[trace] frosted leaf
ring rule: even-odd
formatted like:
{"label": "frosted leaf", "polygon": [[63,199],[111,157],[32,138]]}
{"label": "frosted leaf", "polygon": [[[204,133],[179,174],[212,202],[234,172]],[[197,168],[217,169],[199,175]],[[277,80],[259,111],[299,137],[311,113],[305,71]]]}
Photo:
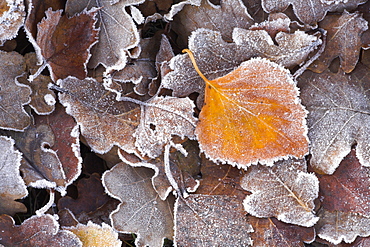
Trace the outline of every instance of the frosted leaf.
{"label": "frosted leaf", "polygon": [[6,52],[0,51],[0,59],[2,63],[0,70],[0,128],[10,130],[22,131],[30,125],[30,117],[24,109],[23,106],[30,102],[31,89],[27,86],[19,83],[17,77],[21,76],[25,71],[25,62],[23,56],[22,56],[16,52]]}
{"label": "frosted leaf", "polygon": [[164,15],[165,19],[165,20],[169,21],[173,21],[173,17],[185,7],[183,6],[189,5],[200,6],[202,0],[185,0],[180,2],[176,4],[174,4],[172,5],[170,10],[169,13],[168,13]]}
{"label": "frosted leaf", "polygon": [[362,35],[368,28],[368,24],[360,12],[350,13],[346,11],[341,15],[329,15],[320,23],[320,27],[327,30],[326,46],[324,51],[320,56],[309,68],[315,72],[321,73],[330,66],[331,62],[336,58],[339,57],[341,65],[341,69],[346,73],[350,73],[355,67],[359,58],[360,52],[363,42],[361,39]]}
{"label": "frosted leaf", "polygon": [[339,165],[341,161],[350,151],[353,144],[357,142],[356,154],[359,159],[361,164],[365,166],[370,166],[370,157],[369,134],[370,112],[368,95],[369,83],[367,79],[368,75],[368,69],[362,65],[358,65],[351,75],[346,75],[341,70],[337,73],[331,73],[328,70],[321,74],[317,74],[309,71],[305,72],[299,79],[299,86],[301,89],[301,95],[302,103],[309,110],[308,121],[309,130],[308,135],[311,142],[310,150],[312,154],[311,165],[317,170],[323,173],[332,174]]}
{"label": "frosted leaf", "polygon": [[114,69],[119,70],[126,66],[127,59],[127,50],[133,48],[138,45],[139,39],[139,34],[135,24],[130,15],[126,12],[125,7],[128,4],[140,3],[144,1],[142,0],[131,1],[130,3],[125,3],[128,1],[117,1],[112,5],[110,0],[92,1],[87,0],[79,1],[73,1],[69,0],[66,4],[66,13],[70,16],[83,11],[85,9],[90,9],[94,7],[99,8],[98,13],[98,20],[97,25],[100,29],[99,37],[99,41],[91,50],[92,57],[91,58],[88,65],[90,68],[94,68],[101,64],[109,71]]}
{"label": "frosted leaf", "polygon": [[58,247],[63,247],[67,246],[82,247],[82,243],[76,235],[69,231],[61,230],[57,221],[51,214],[45,214],[47,215],[33,216],[27,219],[20,225],[15,225],[14,221],[9,215],[0,215],[0,233],[1,231],[0,245],[3,244],[6,246],[28,246],[51,247],[49,246]]}
{"label": "frosted leaf", "polygon": [[195,133],[194,133],[197,120],[193,115],[195,106],[192,100],[188,98],[164,97],[158,96],[160,97],[155,97],[148,101],[145,106],[142,107],[141,120],[139,125],[135,131],[134,136],[136,139],[135,146],[139,149],[142,154],[152,158],[158,157],[162,153],[164,145],[168,144],[171,140],[173,135],[177,135],[183,139],[187,137],[191,139],[195,139]]}
{"label": "frosted leaf", "polygon": [[18,212],[26,212],[27,208],[21,203],[14,200],[20,199],[28,195],[28,191],[27,190],[24,182],[20,174],[19,168],[21,163],[22,154],[14,148],[14,140],[10,138],[4,136],[0,136],[0,179],[1,183],[0,190],[1,197],[0,204],[0,214],[6,214],[13,215]]}
{"label": "frosted leaf", "polygon": [[[255,56],[259,56],[274,60],[281,61],[283,66],[295,64],[300,64],[307,55],[321,42],[317,37],[299,32],[292,34],[280,34],[279,46],[275,45],[272,39],[265,30],[250,31],[236,28],[234,31],[233,38],[235,43],[231,43],[225,42],[222,38],[221,33],[205,29],[199,29],[193,32],[189,39],[189,49],[193,52],[198,65],[201,72],[210,80],[223,76],[232,71],[243,62]],[[202,98],[204,91],[204,81],[199,77],[187,55],[181,54],[173,58],[170,63],[170,67],[174,70],[166,75],[162,81],[162,86],[173,90],[173,96],[181,97],[186,96],[194,92],[202,94],[198,99],[197,105],[203,105],[198,101]],[[295,44],[293,54],[290,46],[287,50],[288,41],[289,45]],[[263,45],[258,45],[260,41]]]}
{"label": "frosted leaf", "polygon": [[314,200],[318,197],[319,185],[317,177],[313,174],[307,173],[307,169],[304,161],[300,160],[288,160],[278,162],[272,167],[268,167],[259,165],[250,167],[247,171],[241,182],[242,187],[246,190],[252,192],[252,195],[248,195],[244,201],[244,207],[247,212],[256,217],[275,217],[284,222],[307,227],[313,226],[318,220],[313,211],[314,207]]}
{"label": "frosted leaf", "polygon": [[17,36],[19,28],[23,25],[25,18],[26,13],[25,12],[25,8],[24,4],[22,0],[2,0],[0,8],[0,46],[7,40],[13,39]]}
{"label": "frosted leaf", "polygon": [[74,117],[81,128],[81,133],[85,138],[92,150],[98,153],[106,153],[115,145],[130,153],[134,152],[136,149],[134,145],[135,140],[132,134],[139,123],[140,115],[140,108],[135,104],[128,102],[122,102],[116,101],[116,97],[115,93],[105,90],[103,85],[92,78],[87,78],[83,81],[73,77],[69,77],[58,81],[60,85],[67,92],[59,94],[59,100],[66,108],[66,112]]}
{"label": "frosted leaf", "polygon": [[90,247],[96,246],[107,247],[122,247],[122,242],[118,238],[118,233],[114,231],[112,227],[104,223],[100,226],[90,221],[86,225],[82,224],[78,224],[72,227],[63,227],[63,229],[73,232],[82,242],[83,246]]}
{"label": "frosted leaf", "polygon": [[262,0],[261,4],[263,9],[268,13],[275,12],[283,12],[290,4],[293,6],[293,10],[296,15],[303,23],[310,24],[314,24],[322,20],[325,16],[328,11],[333,12],[341,12],[345,9],[354,9],[360,4],[361,4],[367,1],[363,0],[335,0],[331,1],[325,0],[312,0],[308,1],[294,0],[282,0],[278,1],[272,0]]}
{"label": "frosted leaf", "polygon": [[253,228],[247,221],[243,210],[241,201],[234,197],[226,195],[211,195],[191,194],[186,199],[179,197],[175,204],[175,242],[177,246],[226,246],[228,242],[235,246],[251,246],[252,244],[249,233],[253,232]]}
{"label": "frosted leaf", "polygon": [[178,35],[177,41],[180,47],[186,46],[188,38],[192,32],[199,28],[206,28],[211,30],[220,32],[224,40],[231,41],[233,29],[236,27],[243,28],[248,28],[253,24],[253,20],[248,13],[247,9],[241,0],[222,0],[219,5],[214,5],[208,0],[202,0],[200,6],[194,5],[185,5],[183,9],[174,17],[172,24],[172,28]]}
{"label": "frosted leaf", "polygon": [[324,210],[318,213],[320,218],[315,226],[317,233],[319,237],[328,241],[334,244],[338,244],[343,241],[347,243],[352,243],[358,236],[365,237],[370,236],[370,218],[363,216],[359,214],[350,213],[346,213],[338,211],[334,211],[332,212]]}
{"label": "frosted leaf", "polygon": [[102,181],[107,193],[113,197],[118,199],[122,202],[115,211],[111,213],[110,218],[114,229],[120,232],[127,233],[134,233],[138,236],[135,241],[136,246],[162,246],[164,238],[172,239],[173,235],[173,197],[169,197],[163,202],[153,188],[151,182],[151,178],[153,174],[152,170],[147,168],[135,168],[123,163],[119,163],[110,170],[103,174]]}

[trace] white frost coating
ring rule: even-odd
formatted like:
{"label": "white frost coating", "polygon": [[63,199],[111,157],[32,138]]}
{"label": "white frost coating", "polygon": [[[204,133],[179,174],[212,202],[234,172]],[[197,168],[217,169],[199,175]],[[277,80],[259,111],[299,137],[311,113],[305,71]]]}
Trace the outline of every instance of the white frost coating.
{"label": "white frost coating", "polygon": [[43,215],[51,208],[54,203],[55,199],[55,194],[53,190],[49,190],[49,199],[48,203],[41,208],[37,210],[35,211],[37,212],[35,212],[37,216],[39,216]]}
{"label": "white frost coating", "polygon": [[344,4],[348,2],[348,0],[319,0],[324,4],[330,5],[333,4],[337,4],[344,3]]}
{"label": "white frost coating", "polygon": [[313,226],[320,218],[315,216],[313,210],[315,206],[313,201],[318,197],[319,187],[319,182],[317,178],[314,174],[310,174],[306,172],[306,165],[304,161],[294,162],[291,159],[286,161],[281,161],[273,167],[265,167],[260,165],[250,167],[241,181],[242,188],[253,193],[247,196],[243,202],[244,208],[250,214],[257,217],[275,217],[284,222],[307,227]]}
{"label": "white frost coating", "polygon": [[[22,0],[5,0],[6,4],[9,9],[9,10],[3,12],[1,16],[0,17],[0,45],[3,45],[6,40],[8,40],[12,39],[17,36],[18,31],[21,26],[23,25],[26,14],[25,13],[25,7]],[[2,2],[2,4],[4,4],[4,0]]]}
{"label": "white frost coating", "polygon": [[51,106],[55,105],[56,101],[56,100],[53,95],[49,94],[45,94],[47,95],[44,95],[44,100],[47,105]]}
{"label": "white frost coating", "polygon": [[137,8],[133,6],[130,6],[130,9],[132,17],[138,25],[139,25],[143,23],[145,19],[140,10]]}
{"label": "white frost coating", "polygon": [[74,154],[78,161],[77,168],[77,172],[74,177],[70,178],[70,179],[66,184],[66,188],[71,184],[78,178],[81,173],[82,169],[82,164],[83,160],[81,156],[80,147],[80,141],[79,137],[80,137],[79,125],[76,124],[73,128],[70,135],[76,139],[75,143],[72,143],[71,147]]}
{"label": "white frost coating", "polygon": [[173,17],[179,12],[182,10],[185,5],[189,4],[195,6],[200,6],[202,0],[186,0],[177,4],[172,5],[170,10],[169,13],[168,13],[164,15],[164,19],[169,22],[172,21],[173,21]]}
{"label": "white frost coating", "polygon": [[38,180],[34,182],[29,183],[28,186],[35,188],[45,189],[50,188],[56,188],[57,186],[55,182],[51,182],[45,179],[41,179],[43,180]]}

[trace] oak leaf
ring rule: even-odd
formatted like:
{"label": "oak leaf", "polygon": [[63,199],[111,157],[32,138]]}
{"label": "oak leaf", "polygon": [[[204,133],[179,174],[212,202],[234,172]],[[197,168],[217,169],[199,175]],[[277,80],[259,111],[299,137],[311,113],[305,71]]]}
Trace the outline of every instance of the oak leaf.
{"label": "oak leaf", "polygon": [[332,174],[339,165],[341,161],[350,151],[353,144],[357,142],[356,154],[359,159],[361,164],[365,166],[370,166],[370,150],[368,146],[368,134],[370,130],[366,123],[370,123],[369,113],[370,113],[368,96],[369,82],[367,78],[369,73],[368,68],[361,64],[358,64],[356,69],[350,75],[346,75],[343,71],[339,70],[338,73],[333,73],[327,70],[321,74],[306,71],[299,79],[298,85],[301,89],[301,94],[302,104],[305,105],[309,112],[307,121],[309,129],[308,135],[311,142],[310,149],[312,156],[310,163],[315,170],[320,173]]}
{"label": "oak leaf", "polygon": [[249,235],[253,230],[252,226],[248,223],[242,208],[241,201],[232,196],[224,195],[210,195],[192,194],[185,199],[181,197],[177,198],[175,205],[175,242],[177,246],[226,246],[231,243],[234,246],[251,246],[252,242]]}
{"label": "oak leaf", "polygon": [[251,216],[247,216],[248,221],[252,226],[254,230],[250,235],[253,242],[253,247],[260,247],[271,246],[282,247],[288,244],[291,246],[302,247],[307,246],[303,243],[310,243],[314,241],[316,236],[315,229],[312,227],[309,228],[305,227],[288,224],[277,220],[276,218],[258,218]]}
{"label": "oak leaf", "polygon": [[108,225],[103,223],[102,226],[96,224],[92,222],[88,222],[87,225],[79,224],[75,226],[69,227],[63,227],[63,229],[73,232],[81,241],[84,247],[93,247],[97,246],[106,247],[118,247],[122,246],[122,242],[118,238],[118,233],[113,230],[113,228]]}
{"label": "oak leaf", "polygon": [[172,239],[173,235],[173,197],[169,197],[164,201],[161,200],[156,192],[152,187],[151,180],[153,173],[149,168],[135,168],[123,163],[119,163],[110,170],[104,173],[102,178],[104,187],[106,188],[107,193],[113,197],[118,199],[122,202],[114,212],[110,216],[114,229],[120,232],[129,233],[134,233],[138,236],[135,241],[136,246],[162,246],[164,238]]}
{"label": "oak leaf", "polygon": [[314,207],[314,200],[318,197],[319,187],[319,183],[317,177],[313,174],[308,174],[305,162],[301,160],[294,160],[291,159],[283,161],[279,161],[272,167],[268,167],[259,165],[250,167],[247,171],[241,182],[243,188],[253,193],[248,195],[244,201],[244,207],[247,212],[256,217],[275,217],[283,222],[308,227],[313,226],[319,218],[315,216],[313,211]]}
{"label": "oak leaf", "polygon": [[10,138],[4,136],[0,136],[0,182],[1,180],[0,193],[1,197],[0,204],[0,214],[6,214],[13,215],[18,212],[26,212],[27,208],[21,203],[14,200],[20,199],[28,195],[28,191],[27,190],[24,182],[20,174],[19,168],[21,164],[22,154],[14,148],[14,140]]}
{"label": "oak leaf", "polygon": [[241,0],[224,0],[220,1],[220,5],[214,5],[208,0],[202,0],[200,6],[189,5],[185,5],[181,11],[177,14],[175,16],[172,23],[172,28],[178,35],[178,42],[180,46],[186,46],[187,40],[193,30],[194,31],[199,28],[206,28],[211,30],[220,32],[224,40],[228,41],[232,41],[232,32],[235,27],[244,28],[248,28],[253,24],[253,20],[248,13],[247,9]]}
{"label": "oak leaf", "polygon": [[2,0],[0,4],[0,45],[4,45],[5,41],[10,40],[16,37],[20,28],[23,24],[25,19],[25,8],[24,4],[22,0]]}
{"label": "oak leaf", "polygon": [[92,78],[87,78],[83,81],[73,77],[69,77],[63,80],[59,80],[58,82],[65,92],[59,94],[59,100],[66,108],[66,112],[74,117],[76,121],[81,128],[81,133],[94,152],[102,154],[107,152],[115,145],[130,153],[136,152],[135,143],[135,139],[132,135],[139,123],[140,115],[140,109],[137,104],[120,101],[116,101],[116,94],[106,90],[103,85]]}
{"label": "oak leaf", "polygon": [[[280,35],[281,39],[278,39],[278,44],[277,46],[265,30],[246,30],[238,28],[234,29],[233,36],[234,43],[225,42],[222,38],[221,33],[201,28],[193,32],[189,39],[189,49],[193,52],[200,69],[207,78],[211,80],[223,76],[232,71],[244,61],[256,56],[267,58],[279,63],[284,66],[289,66],[299,64],[303,61],[310,52],[314,50],[317,45],[321,43],[321,40],[314,36],[305,34],[300,31],[292,34],[282,33]],[[203,101],[203,97],[205,85],[203,80],[199,78],[190,61],[186,55],[178,55],[170,61],[170,67],[174,70],[166,75],[162,81],[162,87],[173,90],[173,96],[180,97],[187,96],[195,92],[201,94],[198,98],[197,106],[201,108]]]}
{"label": "oak leaf", "polygon": [[33,216],[24,221],[21,225],[15,225],[13,219],[7,215],[0,215],[0,244],[7,246],[28,246],[51,247],[49,246],[58,247],[71,246],[82,247],[82,243],[76,235],[69,231],[61,230],[57,221],[52,215],[47,214],[40,216]]}
{"label": "oak leaf", "polygon": [[307,129],[305,120],[306,112],[299,102],[297,89],[289,71],[275,63],[259,58],[244,62],[235,70],[224,76],[211,81],[204,77],[196,66],[194,58],[191,52],[187,50],[199,74],[206,81],[205,98],[205,103],[199,115],[199,122],[196,128],[196,133],[201,149],[210,160],[225,162],[245,168],[249,165],[259,163],[273,165],[274,161],[292,156],[302,158],[308,151]]}
{"label": "oak leaf", "polygon": [[65,15],[62,16],[62,10],[52,11],[51,8],[46,11],[46,18],[41,21],[38,25],[38,30],[35,48],[39,60],[50,68],[51,78],[55,81],[58,79],[63,79],[71,75],[83,80],[87,75],[86,64],[89,58],[89,49],[97,42],[98,30],[94,28],[96,21],[97,9],[93,9],[89,11],[84,11],[69,18]]}
{"label": "oak leaf", "polygon": [[341,63],[341,69],[347,73],[351,72],[355,67],[359,58],[360,50],[363,43],[361,39],[362,33],[368,29],[367,21],[364,20],[359,12],[351,13],[346,11],[341,15],[329,15],[320,23],[320,27],[327,30],[326,47],[324,51],[320,56],[310,67],[311,70],[317,73],[321,73],[328,68],[333,59],[339,56]]}
{"label": "oak leaf", "polygon": [[309,1],[291,0],[283,0],[279,1],[271,0],[261,0],[262,7],[267,13],[276,12],[283,12],[291,4],[293,8],[295,14],[303,23],[310,24],[314,24],[322,20],[325,16],[328,11],[335,12],[340,12],[344,9],[354,9],[360,4],[361,4],[367,1],[361,0],[338,1],[332,0],[313,0]]}
{"label": "oak leaf", "polygon": [[30,117],[24,109],[23,106],[30,102],[31,89],[27,86],[19,83],[17,77],[21,76],[24,72],[25,67],[23,55],[22,56],[16,52],[5,53],[7,52],[0,51],[0,59],[2,63],[0,70],[0,128],[10,130],[22,131],[30,125]]}
{"label": "oak leaf", "polygon": [[130,15],[126,12],[125,7],[126,6],[143,2],[143,0],[124,1],[115,1],[113,4],[111,0],[93,1],[86,0],[82,1],[74,1],[68,0],[66,4],[66,12],[70,17],[86,9],[98,8],[98,18],[97,25],[100,29],[99,38],[99,42],[91,50],[92,56],[88,65],[90,68],[94,68],[101,64],[109,71],[114,69],[119,70],[125,67],[127,60],[127,50],[136,47],[139,42],[139,34],[135,24]]}

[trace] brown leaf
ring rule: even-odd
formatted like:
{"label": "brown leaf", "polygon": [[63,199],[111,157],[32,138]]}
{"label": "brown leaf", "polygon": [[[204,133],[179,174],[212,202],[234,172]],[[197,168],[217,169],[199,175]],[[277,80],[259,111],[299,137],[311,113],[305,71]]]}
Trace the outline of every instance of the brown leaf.
{"label": "brown leaf", "polygon": [[322,207],[329,211],[339,211],[347,213],[357,213],[370,218],[370,168],[361,166],[354,149],[352,150],[342,161],[340,165],[332,175],[318,175],[320,183],[320,198]]}
{"label": "brown leaf", "polygon": [[301,94],[302,104],[305,105],[309,112],[307,121],[309,128],[308,136],[311,141],[310,150],[312,155],[311,164],[318,173],[332,174],[339,165],[341,161],[350,151],[353,144],[357,142],[356,154],[361,164],[365,166],[370,166],[370,150],[368,147],[369,140],[368,139],[370,129],[368,128],[370,108],[369,107],[368,93],[370,85],[368,79],[369,71],[367,67],[359,64],[355,70],[350,75],[346,75],[343,71],[339,70],[337,74],[326,70],[322,75],[307,71],[300,77],[298,86],[301,88]]}
{"label": "brown leaf", "polygon": [[98,19],[97,26],[100,28],[99,41],[91,50],[92,56],[88,65],[90,68],[94,68],[101,64],[109,71],[114,69],[119,70],[125,67],[127,60],[127,50],[133,48],[138,45],[139,39],[139,34],[135,25],[130,15],[128,15],[124,7],[131,4],[138,4],[144,1],[143,0],[121,1],[117,1],[113,4],[111,0],[95,1],[86,0],[82,1],[74,1],[68,0],[66,4],[66,13],[71,16],[81,12],[85,9],[91,9],[95,7],[99,9],[97,15]]}
{"label": "brown leaf", "polygon": [[202,179],[200,180],[200,184],[196,192],[196,193],[200,194],[211,195],[225,195],[234,196],[240,200],[244,200],[245,196],[251,194],[245,190],[243,190],[240,184],[240,181],[246,171],[229,165],[218,165],[204,158],[201,167],[201,171]]}
{"label": "brown leaf", "polygon": [[79,224],[75,226],[69,227],[63,227],[63,229],[73,232],[81,241],[84,247],[92,247],[96,246],[107,247],[122,247],[122,242],[118,238],[118,233],[113,230],[113,228],[108,225],[103,223],[102,226],[96,224],[88,221],[87,225]]}
{"label": "brown leaf", "polygon": [[155,158],[162,154],[164,146],[170,143],[173,135],[180,136],[183,140],[186,136],[190,139],[195,139],[195,129],[197,120],[193,115],[195,106],[192,100],[188,98],[179,98],[167,96],[165,97],[157,96],[146,102],[142,109],[141,120],[133,135],[136,139],[135,146],[138,148],[142,155],[147,156],[151,158]]}
{"label": "brown leaf", "polygon": [[317,214],[320,218],[315,226],[317,233],[319,237],[328,241],[334,244],[338,244],[343,241],[349,243],[355,241],[356,237],[359,236],[366,237],[370,235],[370,218],[363,216],[359,214],[342,212],[338,211],[330,211],[322,210]]}
{"label": "brown leaf", "polygon": [[50,247],[78,246],[82,247],[82,244],[78,237],[71,232],[59,229],[59,225],[53,216],[46,214],[48,215],[37,216],[33,216],[25,221],[19,226],[14,225],[13,219],[7,215],[0,215],[0,243],[6,246],[29,247],[27,246]]}
{"label": "brown leaf", "polygon": [[23,24],[25,19],[25,8],[24,4],[22,0],[2,0],[0,4],[0,45],[4,45],[5,41],[10,40],[16,37],[20,28]]}
{"label": "brown leaf", "polygon": [[310,243],[314,241],[316,233],[314,228],[312,227],[309,228],[288,224],[281,222],[274,218],[268,218],[264,219],[258,218],[252,216],[248,216],[248,221],[252,226],[254,230],[250,235],[253,242],[253,247],[266,247],[264,246],[282,247],[289,246],[302,247],[307,246],[303,243]]}
{"label": "brown leaf", "polygon": [[268,167],[260,165],[249,167],[241,183],[244,189],[253,193],[244,199],[244,207],[247,212],[256,217],[274,217],[284,222],[307,227],[313,226],[318,220],[313,211],[314,207],[314,199],[318,197],[319,186],[317,177],[313,174],[308,174],[305,162],[301,160],[294,160],[290,159],[275,163],[274,167]]}
{"label": "brown leaf", "polygon": [[[268,58],[285,66],[289,66],[295,64],[300,64],[313,49],[321,42],[317,37],[300,32],[292,33],[294,34],[281,33],[277,40],[279,45],[275,45],[272,39],[265,30],[257,30],[255,31],[236,28],[233,34],[233,39],[235,43],[228,43],[223,40],[220,33],[205,29],[199,29],[193,32],[189,39],[189,49],[193,52],[201,72],[210,80],[223,76],[232,71],[244,61],[257,56]],[[197,105],[201,107],[203,98],[204,88],[204,82],[197,74],[187,56],[188,55],[178,55],[171,60],[170,66],[174,70],[166,75],[162,81],[162,87],[173,90],[173,96],[180,97],[187,96],[195,91],[200,94]]]}
{"label": "brown leaf", "polygon": [[4,129],[22,131],[30,125],[30,117],[22,106],[30,102],[31,89],[27,86],[19,83],[16,78],[20,76],[24,73],[25,65],[23,56],[22,56],[16,52],[5,53],[7,52],[0,51],[0,60],[3,61],[0,70],[0,107],[0,128]]}
{"label": "brown leaf", "polygon": [[88,214],[97,210],[109,201],[114,200],[105,193],[104,188],[101,183],[100,175],[95,173],[88,178],[83,178],[77,182],[78,198],[74,199],[68,196],[61,198],[58,202],[58,209],[63,209],[67,208],[73,212],[77,220],[82,213]]}
{"label": "brown leaf", "polygon": [[25,184],[20,174],[19,168],[21,164],[21,160],[22,154],[14,148],[14,140],[8,137],[0,136],[0,179],[1,183],[0,188],[0,193],[1,197],[0,204],[0,214],[6,214],[13,215],[18,212],[26,212],[27,208],[21,203],[14,200],[20,199],[27,196],[28,194]]}
{"label": "brown leaf", "polygon": [[178,198],[175,205],[176,210],[175,223],[175,241],[177,246],[226,246],[230,244],[234,246],[251,246],[252,244],[249,233],[254,231],[252,226],[248,223],[240,201],[234,197],[226,195],[208,195],[192,194],[185,199],[181,197]]}
{"label": "brown leaf", "polygon": [[37,31],[37,25],[45,16],[45,12],[50,8],[55,11],[64,8],[64,5],[62,1],[56,0],[26,0],[28,7],[28,13],[24,26],[26,32],[29,40],[30,39],[31,39],[31,43],[36,43]]}
{"label": "brown leaf", "polygon": [[138,236],[135,242],[136,246],[162,246],[164,238],[172,239],[173,233],[173,197],[168,197],[166,201],[162,201],[152,187],[151,180],[153,173],[151,169],[143,168],[134,168],[123,163],[119,163],[103,175],[103,184],[109,194],[122,202],[117,209],[110,216],[113,226],[117,231],[127,233],[133,232]]}
{"label": "brown leaf", "polygon": [[324,51],[318,59],[310,67],[311,70],[317,73],[321,73],[330,66],[333,59],[339,56],[341,63],[341,69],[347,73],[351,72],[355,67],[359,58],[360,49],[363,44],[361,39],[362,33],[368,29],[367,23],[359,12],[351,13],[346,11],[341,15],[329,15],[319,24],[321,28],[327,30],[326,47]]}
{"label": "brown leaf", "polygon": [[132,134],[135,130],[138,124],[140,117],[140,108],[135,104],[129,102],[115,101],[116,96],[115,93],[105,90],[102,84],[91,78],[87,78],[84,80],[78,80],[77,78],[70,77],[59,81],[60,86],[67,92],[59,94],[59,100],[66,108],[66,112],[74,117],[81,129],[81,134],[85,137],[87,142],[94,152],[99,153],[106,153],[115,145],[130,153],[137,151],[134,145],[135,140]]}
{"label": "brown leaf", "polygon": [[314,24],[322,20],[325,16],[328,11],[335,12],[341,12],[345,9],[354,9],[360,4],[366,2],[363,0],[335,1],[333,0],[313,0],[309,1],[291,0],[282,0],[278,1],[272,0],[262,0],[262,7],[265,11],[269,13],[274,12],[282,12],[291,4],[296,15],[303,23],[310,24]]}
{"label": "brown leaf", "polygon": [[71,75],[83,80],[87,76],[86,65],[89,58],[89,48],[97,42],[98,30],[94,28],[96,21],[97,10],[93,9],[89,11],[85,11],[69,18],[65,15],[62,16],[62,10],[53,11],[49,8],[46,12],[46,19],[44,19],[38,24],[37,43],[40,48],[35,48],[38,54],[39,60],[48,65],[51,73],[51,77],[54,81],[65,78]]}
{"label": "brown leaf", "polygon": [[62,165],[63,170],[65,175],[66,184],[68,185],[72,183],[80,175],[81,171],[81,166],[82,160],[80,152],[80,142],[79,138],[80,134],[79,128],[72,117],[66,113],[65,108],[60,104],[56,104],[54,112],[47,116],[36,116],[35,121],[36,125],[47,124],[51,129],[54,135],[55,139],[54,145],[51,147],[59,154],[58,157]]}
{"label": "brown leaf", "polygon": [[186,47],[188,38],[192,32],[199,28],[206,28],[211,30],[220,32],[224,40],[228,41],[232,41],[232,32],[235,27],[244,28],[248,28],[253,24],[253,20],[248,13],[247,9],[244,5],[241,0],[224,0],[220,1],[220,5],[214,5],[208,0],[202,0],[200,6],[189,5],[185,5],[183,9],[173,17],[172,28],[178,35],[177,43],[179,43],[180,47]]}

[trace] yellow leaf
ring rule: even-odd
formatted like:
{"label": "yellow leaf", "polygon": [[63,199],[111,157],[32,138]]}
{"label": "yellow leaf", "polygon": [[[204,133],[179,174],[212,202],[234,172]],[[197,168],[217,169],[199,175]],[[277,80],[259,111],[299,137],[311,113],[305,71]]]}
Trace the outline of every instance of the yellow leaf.
{"label": "yellow leaf", "polygon": [[226,75],[211,81],[206,78],[199,70],[190,50],[183,50],[189,54],[196,70],[206,83],[205,94],[205,101],[199,117],[199,123],[196,128],[196,134],[202,150],[209,158],[215,161],[227,162],[238,166],[245,167],[258,162],[270,165],[277,160],[290,157],[302,158],[308,151],[308,145],[307,130],[305,118],[307,114],[298,97],[299,92],[288,70],[277,64],[262,58],[255,58],[242,63],[238,68]]}

